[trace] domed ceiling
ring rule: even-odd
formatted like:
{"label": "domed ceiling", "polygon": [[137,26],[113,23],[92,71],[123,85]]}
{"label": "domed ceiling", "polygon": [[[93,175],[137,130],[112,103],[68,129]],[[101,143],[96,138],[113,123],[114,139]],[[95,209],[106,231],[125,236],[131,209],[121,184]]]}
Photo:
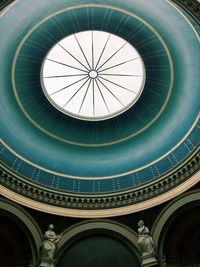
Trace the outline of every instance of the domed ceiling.
{"label": "domed ceiling", "polygon": [[167,200],[184,191],[199,181],[198,170],[199,159],[198,152],[200,123],[199,118],[200,92],[199,88],[200,64],[198,25],[182,10],[170,2],[157,0],[124,1],[118,0],[93,1],[79,0],[75,1],[63,0],[30,1],[18,0],[1,13],[0,22],[1,43],[0,56],[3,67],[0,74],[1,93],[0,100],[1,124],[0,128],[2,141],[0,146],[2,167],[1,172],[2,194],[20,203],[33,208],[60,215],[83,217],[100,217],[120,215],[148,208]]}

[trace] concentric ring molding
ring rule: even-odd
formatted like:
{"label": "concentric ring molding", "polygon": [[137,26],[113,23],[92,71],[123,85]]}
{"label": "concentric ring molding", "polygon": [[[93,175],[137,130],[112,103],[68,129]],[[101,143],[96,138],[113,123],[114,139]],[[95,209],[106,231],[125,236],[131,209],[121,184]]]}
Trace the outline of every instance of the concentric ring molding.
{"label": "concentric ring molding", "polygon": [[[20,31],[14,42],[6,47],[11,52],[7,57],[8,64],[5,70],[9,73],[15,51],[19,46],[13,67],[16,83],[17,93],[22,95],[24,89],[29,88],[25,93],[29,92],[35,87],[34,83],[28,86],[26,82],[37,81],[36,77],[42,63],[38,63],[35,73],[27,67],[30,63],[34,65],[35,60],[41,62],[45,54],[41,57],[35,42],[37,34],[45,35],[46,28],[39,33],[38,29],[47,23],[47,29],[52,29],[52,24],[48,26],[49,19],[58,25],[57,15],[63,14],[67,15],[66,10],[71,10],[71,16],[84,9],[89,22],[98,16],[99,9],[104,11],[104,26],[112,25],[111,20],[117,21],[111,14],[118,14],[119,18],[118,34],[125,35],[124,26],[123,31],[119,30],[125,20],[133,20],[142,22],[136,25],[144,35],[149,29],[153,30],[154,35],[146,36],[147,40],[151,41],[145,49],[142,54],[146,67],[149,59],[149,81],[160,88],[160,81],[152,78],[156,73],[160,77],[169,77],[162,83],[168,101],[163,109],[163,98],[157,98],[163,112],[154,121],[151,126],[126,139],[127,133],[133,131],[129,123],[134,124],[136,116],[131,116],[127,113],[102,125],[97,124],[80,126],[76,120],[66,118],[72,129],[71,137],[68,133],[67,143],[55,138],[58,133],[57,129],[53,138],[49,136],[50,130],[42,132],[29,121],[13,97],[11,79],[4,85],[3,100],[2,136],[3,140],[1,148],[2,160],[18,179],[20,185],[25,182],[29,188],[28,184],[39,186],[42,191],[51,188],[56,191],[57,196],[64,194],[81,198],[84,204],[84,195],[91,199],[103,194],[113,196],[123,194],[127,191],[133,191],[141,186],[145,188],[157,181],[162,181],[168,172],[172,173],[189,158],[191,158],[199,143],[198,102],[198,81],[193,77],[197,76],[199,63],[198,56],[194,59],[189,53],[183,59],[180,54],[188,48],[188,44],[182,42],[186,35],[190,41],[189,45],[197,55],[198,42],[186,20],[165,2],[153,4],[141,1],[140,5],[127,2],[126,10],[122,9],[119,2],[106,1],[105,5],[83,5],[66,8],[66,5],[70,5],[68,1],[59,1],[53,5],[50,0],[45,3],[32,4],[34,9],[41,9],[36,15],[26,17],[15,28],[24,27],[24,31]],[[45,104],[46,118],[48,113],[63,122],[63,118],[41,98],[40,86],[38,82],[34,98],[28,94],[18,99],[23,100],[25,104],[30,103],[26,107],[26,113],[35,100],[39,100]],[[174,33],[173,25],[176,21],[181,32],[181,36],[174,36],[179,44],[178,48],[174,46],[172,37]],[[166,29],[167,18],[159,13],[161,7],[171,12],[171,25]],[[20,1],[15,4],[21,11],[26,6],[26,1]],[[11,22],[9,17],[15,5],[1,18]],[[158,53],[153,53],[157,46],[158,40],[164,48]],[[99,206],[95,203],[90,208],[94,210],[107,208],[103,205]],[[175,78],[174,86],[171,79],[171,96],[169,93],[170,77],[173,73]],[[104,132],[109,133],[108,129],[115,129],[116,125],[121,131],[113,131],[104,137]],[[119,205],[128,205],[132,202],[123,201],[123,196],[122,201],[118,200]],[[182,75],[188,70],[188,66],[193,66],[190,75]],[[148,107],[141,102],[144,107],[139,111],[149,112]],[[138,126],[142,129],[146,122],[143,118]],[[158,26],[154,18],[156,13],[161,22]],[[71,208],[84,209],[84,205],[77,206],[73,204]],[[48,9],[49,14],[45,14],[46,7],[51,3],[51,10]],[[73,128],[82,129],[82,137],[77,130],[73,132]],[[147,195],[150,199],[161,193]],[[21,144],[22,138],[26,148],[25,150]],[[52,206],[56,205],[56,202],[49,200]],[[134,108],[129,111],[138,115]],[[131,24],[124,24],[129,28],[133,29]],[[143,102],[148,96],[142,94]],[[145,16],[145,9],[151,11]],[[44,201],[43,196],[36,201]],[[172,185],[161,192],[168,191]],[[28,39],[35,34],[35,39]],[[89,24],[92,29],[97,26]],[[153,65],[157,57],[157,65]],[[155,141],[159,149],[155,149]],[[18,68],[15,73],[15,63]],[[105,137],[107,143],[102,146],[98,144],[105,144]],[[26,20],[32,23],[25,24]],[[40,50],[43,45],[40,41]],[[187,113],[182,116],[183,110]],[[144,202],[145,197],[139,201]],[[159,92],[153,91],[158,96]],[[120,214],[118,209],[115,214]],[[25,46],[26,49],[20,55]],[[149,26],[143,28],[144,24]],[[154,39],[156,35],[159,40]],[[149,91],[147,86],[145,92]],[[9,102],[9,113],[7,106]],[[28,190],[25,196],[29,195]],[[131,210],[135,210],[132,205]],[[72,141],[73,137],[76,142]],[[174,74],[172,70],[174,66]],[[95,133],[99,132],[99,136]],[[85,208],[89,208],[86,204]]]}
{"label": "concentric ring molding", "polygon": [[[15,96],[22,111],[31,122],[42,131],[52,137],[69,144],[92,147],[106,146],[119,143],[128,140],[147,129],[161,114],[165,107],[169,99],[173,85],[174,73],[172,60],[167,46],[157,31],[143,19],[122,9],[110,6],[89,4],[91,5],[83,5],[67,8],[55,13],[41,21],[27,33],[18,47],[15,56],[13,66],[13,87]],[[47,103],[41,90],[39,75],[43,59],[48,51],[53,46],[54,42],[60,41],[63,37],[73,34],[75,32],[83,31],[94,27],[98,30],[100,29],[117,34],[132,44],[138,51],[141,55],[146,67],[146,73],[147,77],[144,91],[136,106],[124,115],[120,116],[110,121],[100,123],[82,122],[67,117],[58,112]],[[66,28],[65,36],[62,31],[55,31],[60,26],[56,23],[59,19],[63,26],[71,23],[74,27]],[[97,25],[93,26],[93,17],[90,18],[87,11],[88,9],[97,13]],[[62,126],[55,132],[55,128],[57,120],[62,120]],[[42,46],[32,48],[33,44],[38,44],[42,34]],[[80,26],[76,29],[75,22],[80,16]],[[40,116],[34,114],[34,110],[40,109]],[[26,72],[26,79],[24,76],[21,84],[21,74]],[[48,114],[52,115],[47,124],[46,119]],[[113,21],[110,20],[110,13],[114,13]],[[127,121],[128,127],[123,127],[125,119]],[[101,17],[105,17],[106,21],[102,24]],[[54,31],[57,35],[52,37],[51,31]],[[68,124],[73,128],[73,133],[69,129]],[[122,125],[120,133],[117,125]],[[127,28],[133,29],[132,32],[127,32]],[[28,104],[31,98],[33,107]],[[146,52],[146,40],[149,47]],[[26,96],[26,88],[30,88]],[[123,22],[122,27],[117,21]],[[75,16],[73,21],[71,13]],[[146,118],[141,119],[141,114]],[[38,56],[29,56],[35,54]],[[43,103],[43,109],[40,107]],[[130,21],[128,25],[126,21]],[[158,73],[160,77],[157,79]],[[153,47],[150,46],[153,42]],[[46,123],[44,126],[44,119]]]}

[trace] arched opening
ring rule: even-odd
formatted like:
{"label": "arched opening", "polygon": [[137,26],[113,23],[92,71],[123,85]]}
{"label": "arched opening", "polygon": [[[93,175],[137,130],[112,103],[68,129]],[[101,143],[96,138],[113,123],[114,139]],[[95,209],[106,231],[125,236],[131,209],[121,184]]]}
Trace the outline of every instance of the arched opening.
{"label": "arched opening", "polygon": [[42,234],[40,229],[38,225],[32,217],[21,207],[7,199],[0,198],[0,251],[1,249],[0,266],[3,267],[33,267],[37,266],[39,258],[39,251],[40,245],[42,241]]}
{"label": "arched opening", "polygon": [[157,253],[160,266],[175,267],[196,267],[200,266],[200,258],[199,254],[200,240],[200,215],[199,217],[200,209],[200,190],[194,190],[183,195],[179,197],[167,205],[157,219],[152,229],[153,236],[157,249]]}
{"label": "arched opening", "polygon": [[29,242],[25,234],[18,225],[11,220],[11,219],[6,216],[0,215],[0,247],[1,251],[0,264],[1,267],[30,267],[30,264],[32,260],[32,256],[31,247]]}
{"label": "arched opening", "polygon": [[70,228],[69,228],[62,233],[58,245],[56,267],[63,267],[65,266],[69,267],[103,267],[139,267],[141,259],[140,258],[137,242],[137,234],[133,230],[122,224],[109,220],[91,220],[76,224]]}
{"label": "arched opening", "polygon": [[118,239],[108,235],[102,234],[94,234],[77,240],[66,249],[63,253],[59,261],[57,266],[60,267],[68,266],[69,267],[94,267],[92,266],[99,267],[134,267],[132,266],[138,267],[140,266],[136,255],[130,249],[125,243]]}
{"label": "arched opening", "polygon": [[178,266],[183,267],[187,267],[200,266],[200,256],[199,252],[200,242],[200,205],[189,209],[180,214],[176,219],[171,225],[167,232],[164,244],[166,261],[168,267],[173,267]]}

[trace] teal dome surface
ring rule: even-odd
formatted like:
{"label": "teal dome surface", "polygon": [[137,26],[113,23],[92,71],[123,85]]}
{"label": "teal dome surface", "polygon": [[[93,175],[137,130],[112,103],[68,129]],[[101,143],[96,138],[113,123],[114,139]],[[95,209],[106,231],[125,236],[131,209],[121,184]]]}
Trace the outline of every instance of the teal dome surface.
{"label": "teal dome surface", "polygon": [[[148,1],[143,0],[119,1],[110,0],[100,1],[75,1],[64,0],[28,1],[23,0],[14,2],[0,17],[0,34],[5,37],[1,40],[0,56],[3,66],[0,76],[1,91],[0,99],[1,125],[0,127],[2,142],[0,147],[2,166],[25,184],[38,186],[42,190],[55,190],[58,195],[83,197],[107,196],[137,190],[162,179],[175,171],[197,152],[199,143],[200,129],[199,114],[200,94],[198,77],[200,77],[199,26],[189,16],[167,1],[154,0]],[[56,109],[46,98],[42,89],[40,78],[41,66],[46,55],[52,47],[66,36],[88,30],[98,30],[112,33],[128,41],[140,54],[146,68],[146,79],[143,91],[137,102],[129,109],[116,117],[101,121],[85,121],[70,117]]]}

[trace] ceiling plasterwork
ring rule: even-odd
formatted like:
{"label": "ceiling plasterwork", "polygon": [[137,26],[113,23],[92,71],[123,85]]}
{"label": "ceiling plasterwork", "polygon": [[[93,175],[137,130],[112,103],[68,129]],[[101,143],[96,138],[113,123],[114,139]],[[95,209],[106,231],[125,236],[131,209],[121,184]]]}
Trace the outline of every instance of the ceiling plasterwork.
{"label": "ceiling plasterwork", "polygon": [[[199,138],[200,134],[199,101],[199,73],[200,67],[198,31],[199,26],[190,16],[169,1],[129,1],[125,2],[107,0],[102,4],[94,4],[89,1],[77,1],[75,7],[68,1],[56,1],[48,0],[27,5],[27,1],[21,0],[9,6],[0,18],[0,34],[7,33],[1,43],[0,56],[6,63],[0,75],[1,87],[1,134],[0,157],[2,163],[1,180],[3,194],[13,199],[26,205],[55,213],[58,207],[62,208],[61,215],[91,217],[112,216],[135,211],[160,203],[176,189],[181,192],[187,189],[200,179],[196,173],[199,167]],[[63,54],[56,61],[65,65],[64,76],[71,77],[70,68],[86,68],[88,84],[75,88],[76,80],[70,81],[71,87],[46,80],[46,59],[51,58],[57,43],[62,51],[67,53],[69,57],[64,61]],[[83,87],[82,100],[77,101],[72,109],[66,112],[50,101],[51,93],[65,88],[75,90],[69,97],[77,94]],[[132,89],[138,85],[139,95],[118,111],[111,112],[107,106],[106,94],[112,95],[119,105],[117,89]],[[138,53],[144,72],[139,74],[145,77],[140,83],[134,85],[131,69],[138,68],[123,54],[118,54],[118,50],[122,52],[126,43]],[[91,84],[91,94],[87,101],[89,104],[91,98],[91,111],[81,114],[87,94]],[[106,112],[98,115],[95,99],[101,100]],[[95,58],[102,58],[102,62],[96,62],[105,69],[105,77],[100,73],[101,69],[95,68]],[[98,33],[105,42],[99,43],[100,52],[94,52]],[[79,47],[79,55],[73,54],[73,40]],[[90,52],[87,51],[87,43],[82,35],[86,33],[90,41]],[[13,21],[20,12],[24,14],[13,26]],[[115,44],[106,46],[109,38],[115,40]],[[72,114],[78,105],[78,114]],[[46,95],[50,85],[50,95]],[[105,90],[105,96],[99,94]],[[29,204],[32,200],[34,205]],[[66,39],[66,44],[62,41]],[[88,62],[89,66],[84,66]]]}

